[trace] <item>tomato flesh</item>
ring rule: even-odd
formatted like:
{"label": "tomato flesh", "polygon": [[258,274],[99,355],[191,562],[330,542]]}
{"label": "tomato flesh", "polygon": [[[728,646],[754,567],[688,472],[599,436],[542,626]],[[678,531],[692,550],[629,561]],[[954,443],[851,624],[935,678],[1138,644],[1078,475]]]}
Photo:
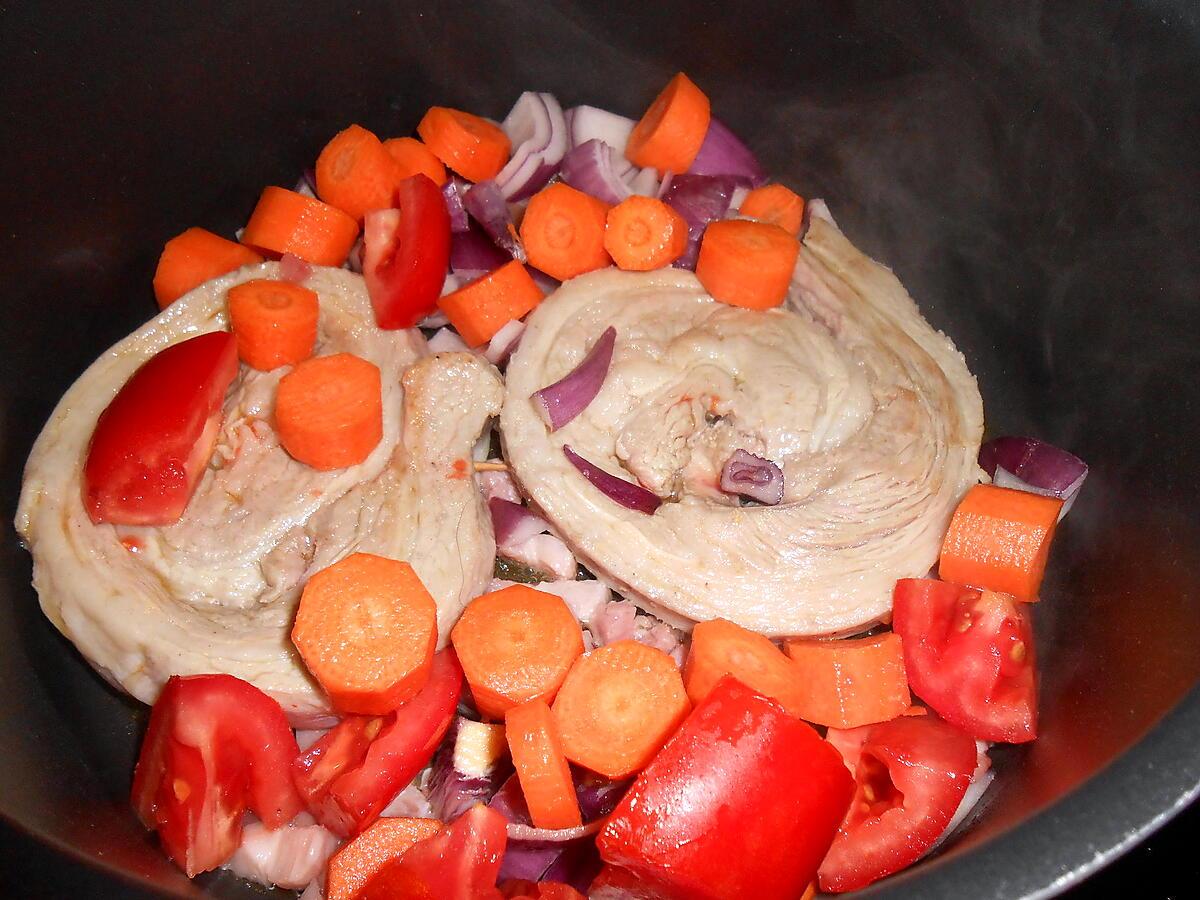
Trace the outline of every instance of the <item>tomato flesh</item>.
{"label": "tomato flesh", "polygon": [[854,767],[855,795],[830,849],[819,869],[819,885],[824,892],[842,892],[857,889],[911,865],[930,849],[943,832],[963,798],[977,764],[976,740],[932,716],[898,718],[884,723],[849,730],[854,734],[842,735],[830,728],[830,743],[847,749],[846,765]]}
{"label": "tomato flesh", "polygon": [[449,215],[441,190],[425,174],[417,174],[402,181],[397,189],[395,209],[377,210],[367,214],[364,223],[363,273],[378,326],[384,329],[410,328],[434,311],[449,269],[451,236]]}
{"label": "tomato flesh", "polygon": [[389,802],[427,765],[452,722],[461,693],[463,672],[452,649],[448,648],[435,655],[427,683],[415,697],[381,720],[359,716],[347,717],[296,760],[292,774],[308,808],[317,821],[341,837],[352,837],[374,822]]}
{"label": "tomato flesh", "polygon": [[1034,642],[1026,607],[1007,595],[926,579],[900,579],[894,591],[893,627],[902,637],[906,671],[912,690],[945,720],[982,740],[1016,743],[1033,740],[1038,732]]}
{"label": "tomato flesh", "polygon": [[725,676],[695,710],[637,779],[611,815],[596,841],[603,860],[642,884],[647,896],[696,900],[732,898],[800,896],[813,878],[844,816],[855,784],[837,752],[805,723],[785,713],[777,703],[754,692],[731,676]]}
{"label": "tomato flesh", "polygon": [[220,425],[224,395],[239,370],[235,340],[229,332],[210,332],[167,347],[143,364],[127,381],[99,417],[91,439],[83,469],[83,502],[90,519],[96,524],[165,525],[180,519],[210,458]]}
{"label": "tomato flesh", "polygon": [[144,825],[158,833],[165,851],[190,877],[218,866],[230,857],[241,839],[243,813],[249,808],[271,829],[287,824],[304,807],[291,781],[291,765],[299,751],[285,714],[276,701],[248,683],[227,674],[169,678],[153,708],[134,774],[132,803]]}

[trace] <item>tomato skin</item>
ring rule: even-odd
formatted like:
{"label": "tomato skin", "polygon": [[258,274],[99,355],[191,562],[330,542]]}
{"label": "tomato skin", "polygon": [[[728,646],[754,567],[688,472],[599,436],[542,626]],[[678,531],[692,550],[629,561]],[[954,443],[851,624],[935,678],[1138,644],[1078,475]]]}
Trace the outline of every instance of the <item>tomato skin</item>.
{"label": "tomato skin", "polygon": [[239,370],[234,335],[220,331],[200,335],[167,347],[145,362],[125,383],[99,417],[89,445],[83,471],[83,504],[93,524],[166,525],[180,518],[208,462],[219,427],[225,393]]}
{"label": "tomato skin", "polygon": [[398,329],[412,327],[434,310],[444,284],[449,267],[451,236],[449,214],[440,189],[425,174],[416,174],[402,181],[396,191],[396,208],[369,212],[364,221],[364,258],[363,272],[378,326],[384,329]]}
{"label": "tomato skin", "polygon": [[[462,688],[463,672],[451,647],[435,654],[428,681],[418,694],[374,726],[370,717],[348,717],[297,760],[292,773],[309,809],[318,822],[341,837],[352,837],[374,822],[388,803],[427,765],[452,722]],[[378,726],[377,737],[370,734]]]}
{"label": "tomato skin", "polygon": [[731,676],[725,676],[637,778],[598,836],[597,843],[602,859],[640,881],[651,896],[697,900],[751,897],[799,897],[813,878],[846,812],[855,785],[840,757],[809,725],[785,713],[777,703],[754,692]]}
{"label": "tomato skin", "polygon": [[1023,604],[1015,602],[1010,596],[928,579],[900,579],[894,591],[893,627],[903,640],[905,668],[912,690],[946,721],[982,740],[1015,743],[1031,741],[1037,736],[1036,666],[1032,628]]}
{"label": "tomato skin", "polygon": [[230,857],[240,841],[243,812],[249,807],[270,829],[285,825],[304,807],[289,777],[292,763],[299,751],[285,714],[277,702],[253,686],[232,676],[222,674],[169,678],[153,708],[134,774],[131,802],[144,825],[158,832],[165,851],[190,877],[221,865]]}
{"label": "tomato skin", "polygon": [[461,815],[456,820],[433,836],[411,847],[402,857],[403,865],[438,891],[439,900],[480,900],[485,897],[499,900],[500,894],[496,886],[507,841],[507,820],[498,812],[482,805],[476,805]]}
{"label": "tomato skin", "polygon": [[834,744],[849,747],[847,763],[855,765],[855,797],[819,870],[820,889],[825,892],[843,892],[857,889],[915,863],[942,834],[963,798],[979,759],[974,738],[929,715],[921,717],[902,717],[883,723],[850,730],[855,734],[834,738]]}

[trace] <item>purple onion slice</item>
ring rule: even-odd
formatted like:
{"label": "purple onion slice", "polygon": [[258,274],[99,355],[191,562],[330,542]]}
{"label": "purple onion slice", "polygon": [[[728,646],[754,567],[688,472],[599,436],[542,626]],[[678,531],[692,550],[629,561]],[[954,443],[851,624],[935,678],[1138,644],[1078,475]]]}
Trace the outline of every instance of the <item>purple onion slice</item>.
{"label": "purple onion slice", "polygon": [[607,144],[623,157],[629,137],[636,123],[633,119],[590,106],[582,105],[568,110],[570,143],[573,148],[593,140],[598,140]]}
{"label": "purple onion slice", "polygon": [[493,241],[476,226],[462,232],[451,234],[450,270],[464,282],[472,281],[510,261],[512,257],[499,248]]}
{"label": "purple onion slice", "polygon": [[688,172],[692,174],[709,175],[731,175],[744,177],[755,187],[767,180],[765,172],[755,156],[738,137],[716,118],[712,118],[700,149]]}
{"label": "purple onion slice", "polygon": [[463,204],[463,197],[470,184],[457,177],[450,177],[442,189],[443,196],[450,219],[452,233],[456,234],[467,231],[470,226],[470,221],[466,210]]}
{"label": "purple onion slice", "polygon": [[710,222],[724,218],[730,207],[731,199],[736,188],[748,184],[748,180],[740,176],[685,174],[673,175],[660,197],[687,221],[689,229],[688,249],[673,265],[678,268],[694,268],[704,230]]}
{"label": "purple onion slice", "polygon": [[627,481],[611,474],[581,457],[565,444],[562,449],[567,458],[589,482],[613,501],[629,509],[652,515],[662,502],[658,496],[638,484]]}
{"label": "purple onion slice", "polygon": [[522,543],[532,537],[542,533],[548,529],[547,523],[523,505],[506,500],[500,497],[491,497],[487,502],[492,521],[496,544],[501,545]]}
{"label": "purple onion slice", "polygon": [[429,802],[437,818],[449,822],[479,802],[488,803],[512,771],[502,725],[477,722],[460,716],[453,723],[451,733],[434,757],[428,793]]}
{"label": "purple onion slice", "polygon": [[501,126],[514,147],[513,157],[496,176],[495,180],[505,200],[517,201],[528,197],[543,187],[554,174],[568,149],[569,139],[562,109],[554,96],[548,93],[525,92],[521,95]]}
{"label": "purple onion slice", "polygon": [[513,218],[506,199],[495,181],[489,180],[477,183],[467,190],[464,197],[464,206],[467,211],[482,227],[495,244],[514,258],[524,263],[527,259],[524,248],[519,239]]}
{"label": "purple onion slice", "polygon": [[1059,515],[1060,520],[1069,511],[1088,473],[1088,465],[1069,452],[1034,438],[1011,436],[1005,436],[991,440],[982,446],[979,455],[979,465],[991,475],[996,486],[1007,487],[1062,499],[1064,502]]}
{"label": "purple onion slice", "polygon": [[551,431],[555,431],[569,423],[589,405],[601,389],[610,367],[615,346],[616,330],[611,325],[602,334],[578,366],[560,380],[535,392],[533,398],[538,412],[547,423]]}
{"label": "purple onion slice", "polygon": [[783,472],[775,463],[752,454],[742,449],[738,449],[727,460],[722,470],[720,482],[720,489],[727,493],[741,495],[767,505],[776,505],[783,499],[784,479]]}
{"label": "purple onion slice", "polygon": [[610,204],[615,205],[630,196],[631,190],[624,180],[622,171],[615,163],[618,155],[610,145],[598,140],[590,140],[570,151],[563,160],[560,169],[561,178],[570,186]]}

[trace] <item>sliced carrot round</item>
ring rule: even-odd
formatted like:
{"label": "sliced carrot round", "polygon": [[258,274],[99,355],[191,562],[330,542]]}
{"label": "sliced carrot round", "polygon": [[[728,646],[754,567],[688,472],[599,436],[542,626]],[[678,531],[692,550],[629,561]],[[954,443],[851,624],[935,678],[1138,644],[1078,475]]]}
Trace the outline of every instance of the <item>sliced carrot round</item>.
{"label": "sliced carrot round", "polygon": [[292,632],[292,640],[308,668],[340,712],[367,715],[385,715],[417,694],[428,678],[437,638],[437,605],[409,563],[365,553],[355,553],[312,576],[304,587]]}
{"label": "sliced carrot round", "polygon": [[202,228],[192,227],[168,241],[160,256],[153,280],[153,288],[158,306],[163,309],[179,297],[205,282],[246,265],[262,263],[263,257],[249,248],[221,237]]}
{"label": "sliced carrot round", "polygon": [[834,640],[789,640],[786,644],[787,653],[793,663],[798,690],[796,715],[808,722],[843,729],[881,722],[906,714],[911,707],[911,697],[906,676],[900,636],[893,631],[869,637]]}
{"label": "sliced carrot round", "polygon": [[791,661],[769,638],[724,619],[699,622],[693,629],[692,640],[683,671],[687,692],[693,704],[699,704],[725,675],[730,674],[755,691],[779,702],[790,714],[799,716],[802,692],[798,673]]}
{"label": "sliced carrot round", "polygon": [[770,184],[749,191],[739,209],[739,214],[780,226],[794,236],[798,236],[802,227],[805,204],[803,198],[781,184]]}
{"label": "sliced carrot round", "polygon": [[478,710],[487,717],[501,719],[509,709],[532,700],[552,701],[574,662],[584,651],[582,631],[578,621],[560,597],[523,585],[515,585],[477,598],[469,604],[450,634]]}
{"label": "sliced carrot round", "polygon": [[317,194],[324,201],[340,209],[360,223],[368,211],[393,207],[397,187],[400,180],[398,166],[381,141],[370,131],[357,125],[352,125],[339,133],[327,144],[318,157],[315,169]]}
{"label": "sliced carrot round", "polygon": [[481,117],[459,110],[436,106],[429,109],[418,125],[417,131],[426,146],[448,167],[472,182],[484,181],[494,177],[508,161],[511,145],[507,135],[496,125]]}
{"label": "sliced carrot round", "polygon": [[352,840],[344,845],[329,859],[326,874],[325,900],[356,900],[359,892],[374,875],[394,861],[400,859],[410,847],[438,833],[443,826],[439,820],[426,818],[391,817],[379,819]]}
{"label": "sliced carrot round", "polygon": [[438,299],[438,305],[465,341],[474,348],[487,343],[503,326],[513,320],[522,318],[540,303],[545,296],[525,267],[518,260],[513,260]]}
{"label": "sliced carrot round", "polygon": [[228,307],[231,330],[236,338],[239,356],[250,367],[265,371],[285,365],[294,365],[311,356],[316,339],[319,313],[319,299],[315,292],[294,283],[267,279],[257,279],[234,286],[228,293]]}
{"label": "sliced carrot round", "polygon": [[626,146],[626,157],[638,166],[655,168],[662,172],[682,173],[688,170],[701,148],[710,123],[711,112],[709,98],[682,72],[675,75],[655,100],[633,129]]}
{"label": "sliced carrot round", "polygon": [[382,388],[380,371],[373,363],[348,353],[306,359],[282,378],[277,388],[275,411],[276,427],[282,446],[294,458],[315,468],[325,470],[355,465],[365,460],[382,438]]}
{"label": "sliced carrot round", "polygon": [[661,200],[634,195],[609,210],[607,214],[604,247],[619,268],[632,271],[647,271],[669,265],[681,256],[687,248],[688,228],[686,221],[672,208]]}
{"label": "sliced carrot round", "polygon": [[567,759],[611,779],[626,778],[645,767],[692,709],[676,663],[666,653],[631,640],[624,640],[597,649],[577,659],[560,689],[552,707]]}
{"label": "sliced carrot round", "polygon": [[609,205],[560,181],[540,191],[530,200],[520,226],[520,234],[530,265],[559,280],[564,280],[609,265],[610,258],[605,248],[605,231]]}
{"label": "sliced carrot round", "polygon": [[786,296],[800,248],[799,241],[779,226],[768,223],[744,220],[724,220],[711,223],[704,232],[695,271],[704,288],[716,299],[732,305],[761,310],[781,305]]}
{"label": "sliced carrot round", "polygon": [[392,157],[398,167],[400,180],[419,174],[426,174],[437,186],[442,186],[449,180],[445,166],[432,151],[419,140],[409,137],[387,139],[383,143],[383,147]]}
{"label": "sliced carrot round", "polygon": [[342,210],[316,199],[280,187],[266,187],[263,192],[242,234],[241,243],[279,255],[290,253],[314,265],[340,266],[345,262],[359,234],[358,222]]}
{"label": "sliced carrot round", "polygon": [[582,819],[569,765],[563,751],[557,725],[550,709],[543,701],[537,700],[510,709],[505,715],[505,731],[512,758],[526,804],[535,827],[545,829],[563,829],[581,826]]}

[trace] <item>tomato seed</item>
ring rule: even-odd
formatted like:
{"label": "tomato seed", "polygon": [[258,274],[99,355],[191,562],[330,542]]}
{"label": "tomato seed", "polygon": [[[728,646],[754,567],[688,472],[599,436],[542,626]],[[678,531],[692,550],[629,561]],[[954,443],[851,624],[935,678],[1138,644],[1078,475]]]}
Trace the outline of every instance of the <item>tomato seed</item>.
{"label": "tomato seed", "polygon": [[1013,661],[1019,663],[1023,662],[1026,658],[1027,650],[1026,645],[1024,641],[1018,640],[1012,646],[1010,650],[1010,656]]}
{"label": "tomato seed", "polygon": [[177,801],[181,803],[186,802],[191,793],[191,788],[189,784],[182,779],[175,779],[172,785],[173,791]]}

